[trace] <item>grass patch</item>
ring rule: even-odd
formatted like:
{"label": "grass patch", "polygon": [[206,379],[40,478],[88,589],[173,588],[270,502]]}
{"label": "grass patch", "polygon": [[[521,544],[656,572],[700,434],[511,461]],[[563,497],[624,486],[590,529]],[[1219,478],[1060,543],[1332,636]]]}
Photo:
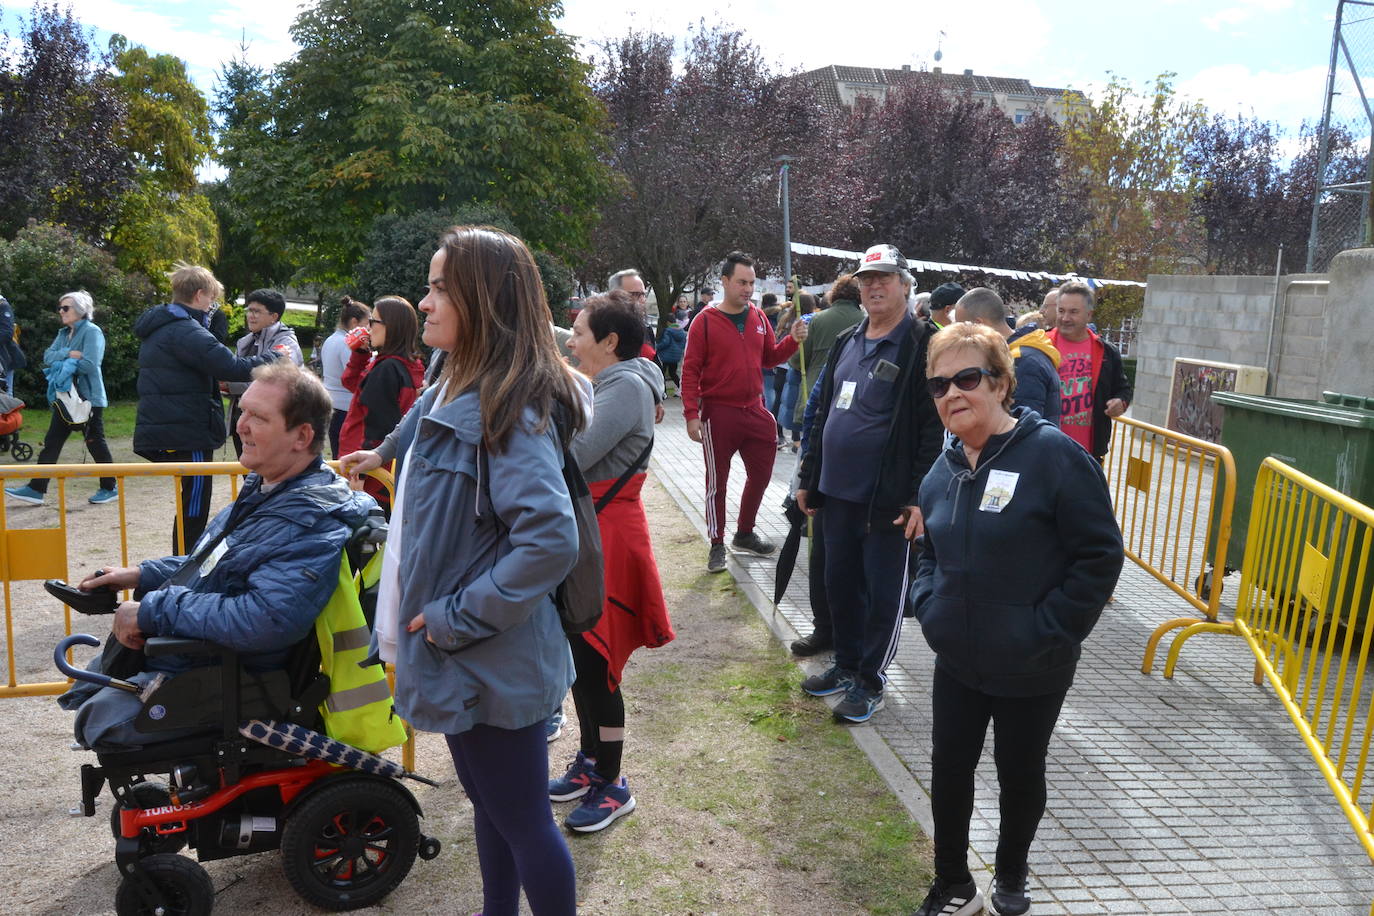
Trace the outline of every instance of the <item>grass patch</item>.
{"label": "grass patch", "polygon": [[[701,573],[701,541],[681,535],[690,525],[657,484],[644,489],[657,558],[678,639],[663,649],[636,653],[624,679],[629,732],[624,767],[641,809],[601,834],[571,839],[586,913],[908,913],[918,904],[931,878],[929,842],[824,703],[800,692],[801,672],[771,635],[730,578]],[[554,769],[560,769],[568,741],[554,748]]]}
{"label": "grass patch", "polygon": [[137,403],[136,399],[111,402],[102,413],[106,439],[127,438],[132,439],[135,424]]}

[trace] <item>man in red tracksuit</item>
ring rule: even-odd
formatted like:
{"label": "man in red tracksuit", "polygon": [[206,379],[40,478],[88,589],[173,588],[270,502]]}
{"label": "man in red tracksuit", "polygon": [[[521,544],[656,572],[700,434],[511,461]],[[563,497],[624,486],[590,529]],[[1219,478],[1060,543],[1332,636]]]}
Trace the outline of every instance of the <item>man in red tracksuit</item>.
{"label": "man in red tracksuit", "polygon": [[731,458],[739,452],[747,474],[732,547],[764,557],[774,551],[774,544],[754,531],[755,517],[771,475],[776,451],[775,420],[762,403],[762,369],[777,367],[795,353],[809,330],[806,322],[794,322],[790,336],[776,342],[770,322],[751,301],[755,282],[754,260],[738,250],[725,257],[722,274],[722,302],[706,309],[690,325],[682,370],[682,398],[689,437],[703,444],[706,469],[706,516],[711,545],[706,569],[719,573],[727,567],[724,541],[726,488]]}

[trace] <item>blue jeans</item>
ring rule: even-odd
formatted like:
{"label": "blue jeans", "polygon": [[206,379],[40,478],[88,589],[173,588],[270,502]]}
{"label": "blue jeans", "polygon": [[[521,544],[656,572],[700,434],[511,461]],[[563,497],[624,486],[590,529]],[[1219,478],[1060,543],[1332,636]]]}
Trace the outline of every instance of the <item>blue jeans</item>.
{"label": "blue jeans", "polygon": [[792,432],[792,440],[797,442],[800,438],[801,423],[796,418],[796,406],[802,382],[802,376],[799,369],[791,367],[786,367],[787,376],[782,398],[779,419],[781,425]]}

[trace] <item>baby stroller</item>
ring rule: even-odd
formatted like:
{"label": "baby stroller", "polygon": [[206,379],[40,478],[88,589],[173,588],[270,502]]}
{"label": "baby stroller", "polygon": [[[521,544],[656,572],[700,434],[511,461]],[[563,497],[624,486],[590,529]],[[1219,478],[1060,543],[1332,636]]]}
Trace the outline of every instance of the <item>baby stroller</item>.
{"label": "baby stroller", "polygon": [[33,456],[33,446],[20,441],[18,430],[23,426],[23,410],[25,402],[9,394],[2,377],[0,377],[0,453],[9,452],[16,461],[27,461]]}
{"label": "baby stroller", "polygon": [[[114,904],[119,916],[154,914],[189,916],[210,913],[215,891],[206,870],[178,852],[189,844],[203,861],[280,849],[285,875],[301,897],[324,910],[348,910],[376,904],[406,878],[417,855],[429,861],[439,855],[441,842],[420,832],[421,807],[400,778],[434,784],[393,762],[324,736],[320,706],[330,691],[329,677],[321,672],[321,650],[314,632],[291,649],[286,670],[252,673],[242,669],[234,651],[197,639],[150,637],[143,648],[148,657],[176,654],[212,657],[218,661],[148,685],[137,729],[146,732],[218,723],[213,733],[126,750],[97,752],[98,764],[81,766],[82,812],[95,815],[95,799],[107,781],[115,797],[109,825],[116,840],[115,860],[122,876]],[[82,593],[60,582],[48,589],[85,613],[111,613],[118,598],[112,591]],[[118,679],[72,667],[63,656],[72,644],[99,645],[97,638],[77,633],[59,643],[53,660],[67,676],[120,688]],[[355,558],[359,538],[368,536],[364,527],[344,554]]]}

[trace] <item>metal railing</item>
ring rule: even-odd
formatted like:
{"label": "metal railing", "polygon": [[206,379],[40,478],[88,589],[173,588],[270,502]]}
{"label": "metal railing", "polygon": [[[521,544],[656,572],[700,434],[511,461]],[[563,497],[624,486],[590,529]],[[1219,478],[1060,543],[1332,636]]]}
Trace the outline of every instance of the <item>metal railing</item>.
{"label": "metal railing", "polygon": [[1374,812],[1374,794],[1365,779],[1374,729],[1373,679],[1366,677],[1374,626],[1370,618],[1370,600],[1374,585],[1370,559],[1374,544],[1374,510],[1271,457],[1262,463],[1256,483],[1234,622],[1198,622],[1176,635],[1166,659],[1166,675],[1173,671],[1185,640],[1200,632],[1232,633],[1244,638],[1256,660],[1254,683],[1268,679],[1370,857],[1374,860],[1374,836],[1369,829]]}
{"label": "metal railing", "polygon": [[[1145,569],[1211,621],[1217,620],[1235,500],[1235,466],[1230,451],[1220,445],[1126,417],[1116,417],[1112,448],[1104,464],[1127,557]],[[1181,617],[1162,622],[1148,639],[1140,670],[1151,672],[1158,643],[1167,632],[1197,623],[1195,617]]]}

